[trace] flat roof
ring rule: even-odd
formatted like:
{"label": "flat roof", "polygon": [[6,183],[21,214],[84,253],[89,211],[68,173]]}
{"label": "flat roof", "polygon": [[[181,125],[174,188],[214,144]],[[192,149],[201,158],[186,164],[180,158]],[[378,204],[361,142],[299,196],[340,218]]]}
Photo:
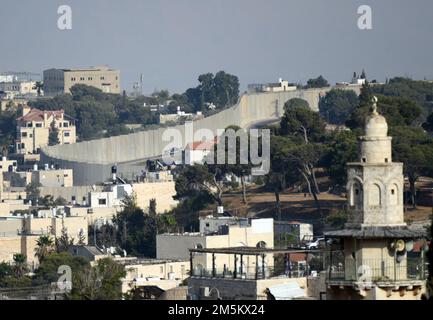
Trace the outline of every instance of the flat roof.
{"label": "flat roof", "polygon": [[391,238],[410,238],[414,239],[418,238],[422,238],[426,236],[426,231],[422,230],[417,230],[411,229],[407,226],[395,227],[388,227],[374,227],[352,228],[348,228],[340,230],[330,231],[324,233],[325,237],[339,237],[346,238],[348,237],[366,239]]}
{"label": "flat roof", "polygon": [[190,252],[203,253],[229,254],[255,255],[270,253],[282,253],[280,254],[289,253],[314,253],[323,252],[320,250],[307,250],[299,248],[282,249],[268,248],[246,247],[227,247],[225,248],[217,248],[189,249]]}

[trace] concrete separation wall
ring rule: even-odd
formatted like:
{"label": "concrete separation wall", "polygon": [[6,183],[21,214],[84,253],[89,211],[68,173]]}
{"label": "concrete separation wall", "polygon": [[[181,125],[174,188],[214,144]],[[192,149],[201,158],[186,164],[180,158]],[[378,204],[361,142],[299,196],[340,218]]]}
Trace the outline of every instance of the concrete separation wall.
{"label": "concrete separation wall", "polygon": [[[45,147],[41,150],[41,162],[46,163],[52,162],[58,164],[63,168],[69,168],[74,170],[74,185],[88,185],[106,180],[110,175],[110,169],[113,164],[117,164],[119,174],[127,178],[132,178],[140,173],[140,166],[135,165],[145,160],[162,156],[163,148],[169,143],[162,140],[162,135],[168,128],[161,128],[153,130],[144,131],[131,134],[64,145]],[[277,120],[282,116],[285,102],[293,98],[300,98],[306,100],[313,111],[318,111],[320,97],[333,88],[324,88],[322,89],[312,89],[272,93],[255,93],[242,95],[238,104],[206,118],[193,121],[194,132],[200,129],[210,129],[216,134],[218,129],[223,129],[230,125],[237,125],[243,128],[248,128],[262,122]],[[183,148],[189,141],[185,137],[185,126],[179,125],[172,127],[179,131],[183,138]],[[351,86],[346,88],[359,94],[360,86]]]}

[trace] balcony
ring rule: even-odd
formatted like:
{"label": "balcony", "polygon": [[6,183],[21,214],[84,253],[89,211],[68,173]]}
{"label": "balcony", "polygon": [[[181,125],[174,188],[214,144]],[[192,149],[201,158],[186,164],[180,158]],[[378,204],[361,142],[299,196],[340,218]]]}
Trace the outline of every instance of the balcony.
{"label": "balcony", "polygon": [[421,254],[405,257],[400,261],[393,257],[388,257],[381,259],[363,259],[359,262],[351,257],[345,257],[343,253],[336,252],[332,252],[328,258],[327,265],[327,283],[330,285],[347,285],[360,283],[369,284],[375,284],[381,286],[392,286],[397,284],[416,284],[422,282],[428,278],[428,267]]}

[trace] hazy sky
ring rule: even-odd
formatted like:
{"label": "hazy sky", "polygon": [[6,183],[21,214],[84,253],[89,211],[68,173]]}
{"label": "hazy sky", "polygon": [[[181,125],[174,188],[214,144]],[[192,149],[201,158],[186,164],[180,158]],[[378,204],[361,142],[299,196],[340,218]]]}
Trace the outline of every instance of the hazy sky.
{"label": "hazy sky", "polygon": [[[248,83],[276,81],[280,76],[295,83],[322,74],[330,81],[349,81],[353,71],[365,69],[369,78],[384,81],[386,77],[401,75],[421,79],[425,78],[433,79],[433,0],[427,0],[242,0],[42,0],[2,0],[0,7],[0,71],[30,71],[39,73],[50,67],[84,67],[105,64],[121,70],[122,87],[128,91],[143,72],[143,91],[151,92],[155,89],[167,89],[171,92],[179,92],[197,84],[197,76],[202,73],[224,70],[238,76],[244,89]],[[373,12],[373,30],[360,30],[357,26],[357,8],[363,4],[371,5]],[[72,30],[61,31],[57,27],[57,7],[64,4],[72,7]]]}

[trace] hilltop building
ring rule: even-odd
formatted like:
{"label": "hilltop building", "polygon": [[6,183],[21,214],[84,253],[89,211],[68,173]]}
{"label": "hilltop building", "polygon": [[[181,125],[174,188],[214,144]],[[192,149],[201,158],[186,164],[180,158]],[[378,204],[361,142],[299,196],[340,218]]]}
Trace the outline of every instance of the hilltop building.
{"label": "hilltop building", "polygon": [[70,144],[76,142],[76,132],[75,119],[72,118],[65,114],[64,110],[47,110],[43,111],[36,108],[31,108],[26,105],[23,109],[22,116],[17,119],[17,138],[15,144],[17,154],[39,153],[40,148],[49,144],[49,136],[53,121],[58,131],[58,138],[59,144]]}
{"label": "hilltop building", "polygon": [[66,93],[70,93],[70,88],[76,84],[82,84],[95,87],[101,90],[105,93],[111,93],[118,94],[121,92],[120,85],[120,71],[108,68],[107,66],[98,66],[96,67],[81,69],[48,69],[43,72],[44,86],[44,92],[46,96],[53,96]]}

